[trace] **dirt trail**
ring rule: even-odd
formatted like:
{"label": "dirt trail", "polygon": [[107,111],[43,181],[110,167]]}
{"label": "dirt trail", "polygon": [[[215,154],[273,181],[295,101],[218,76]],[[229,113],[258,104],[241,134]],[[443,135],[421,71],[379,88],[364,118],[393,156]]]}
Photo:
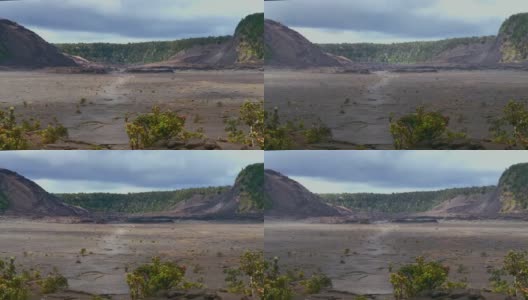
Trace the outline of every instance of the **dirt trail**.
{"label": "dirt trail", "polygon": [[374,105],[383,104],[388,104],[394,101],[392,99],[385,89],[391,82],[394,79],[398,77],[398,74],[390,73],[386,71],[380,71],[374,73],[382,79],[374,84],[369,86],[368,90],[367,99],[368,102]]}
{"label": "dirt trail", "polygon": [[[362,241],[362,248],[368,252],[360,253],[362,257],[357,257],[353,262],[353,269],[349,272],[340,276],[333,280],[334,289],[349,292],[356,294],[392,294],[392,287],[388,279],[388,267],[386,257],[396,254],[385,243],[386,237],[389,236],[398,229],[398,225],[388,224],[383,225],[376,226],[374,231],[369,235],[367,240]],[[355,282],[358,284],[351,286],[349,282]]]}

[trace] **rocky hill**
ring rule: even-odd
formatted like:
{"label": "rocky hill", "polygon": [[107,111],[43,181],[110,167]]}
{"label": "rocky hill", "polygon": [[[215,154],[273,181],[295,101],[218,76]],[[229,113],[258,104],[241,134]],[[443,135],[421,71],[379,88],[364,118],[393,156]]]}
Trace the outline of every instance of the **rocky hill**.
{"label": "rocky hill", "polygon": [[55,67],[73,67],[77,65],[75,61],[70,57],[64,54],[56,47],[48,43],[35,33],[16,23],[5,19],[0,19],[0,66],[16,68],[32,68]]}
{"label": "rocky hill", "polygon": [[269,201],[269,208],[266,209],[265,216],[271,218],[300,219],[322,217],[334,217],[342,215],[339,210],[327,204],[317,195],[312,193],[299,183],[275,171],[269,170],[265,170],[264,175],[264,192]]}
{"label": "rocky hill", "polygon": [[266,66],[289,68],[305,68],[328,67],[335,67],[343,65],[338,58],[325,52],[318,46],[312,43],[297,32],[277,22],[267,19],[264,21],[264,28],[265,62]]}
{"label": "rocky hill", "polygon": [[64,203],[57,197],[48,193],[34,182],[12,171],[4,169],[0,169],[0,214],[15,216],[46,217],[81,217],[88,216],[88,212],[84,209],[69,205]]}

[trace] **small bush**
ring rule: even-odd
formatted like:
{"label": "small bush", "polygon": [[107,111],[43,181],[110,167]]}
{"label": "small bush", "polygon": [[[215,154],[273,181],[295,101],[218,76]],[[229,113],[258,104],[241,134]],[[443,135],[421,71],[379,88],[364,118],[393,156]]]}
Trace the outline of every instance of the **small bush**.
{"label": "small bush", "polygon": [[394,290],[394,295],[396,299],[407,299],[417,295],[419,293],[425,291],[431,291],[440,288],[446,288],[447,281],[447,277],[449,273],[449,268],[437,262],[426,262],[424,257],[417,257],[415,263],[402,266],[397,272],[390,274],[390,282],[393,286]]}
{"label": "small bush", "polygon": [[430,147],[436,143],[446,139],[449,139],[466,136],[464,134],[456,133],[451,133],[447,128],[449,122],[449,118],[437,112],[426,112],[423,107],[418,107],[415,113],[404,116],[397,120],[390,120],[390,131],[394,140],[394,145],[396,149],[413,149],[421,147]]}
{"label": "small bush", "polygon": [[179,116],[177,113],[169,111],[162,112],[159,107],[154,107],[151,113],[140,115],[132,122],[128,122],[128,118],[126,118],[126,131],[129,138],[129,143],[132,149],[142,149],[151,147],[156,143],[160,141],[167,141],[171,139],[177,139],[185,141],[194,136],[201,136],[201,134],[193,133],[186,131],[184,127],[187,119],[183,116]]}
{"label": "small bush", "polygon": [[186,267],[172,262],[162,262],[159,257],[155,257],[150,264],[146,264],[139,267],[131,273],[128,273],[126,279],[128,285],[130,289],[130,295],[132,299],[141,299],[147,297],[152,296],[161,291],[166,291],[172,289],[179,289],[184,290],[196,287],[201,287],[201,284],[188,281],[185,279]]}
{"label": "small bush", "polygon": [[[240,116],[235,119],[230,119],[226,121],[226,130],[230,141],[236,143],[241,143],[253,147],[257,146],[261,148],[264,147],[264,122],[265,116],[263,100],[259,102],[245,102],[240,109]],[[249,131],[247,133],[243,130],[239,128],[245,126],[249,127]]]}
{"label": "small bush", "polygon": [[39,280],[38,284],[40,285],[42,294],[46,294],[55,293],[59,291],[68,287],[68,283],[67,279],[56,270],[53,271],[53,272],[46,277],[40,280]]}
{"label": "small bush", "polygon": [[56,142],[61,138],[67,137],[68,135],[68,130],[62,125],[56,122],[53,125],[49,124],[47,128],[42,130],[40,133],[43,143],[47,144],[51,144]]}
{"label": "small bush", "polygon": [[315,294],[320,292],[323,288],[330,287],[332,286],[332,282],[330,278],[328,278],[325,274],[319,273],[317,273],[312,275],[312,277],[308,279],[301,282],[301,283],[305,288],[307,293],[310,294]]}
{"label": "small bush", "polygon": [[0,260],[0,299],[4,300],[23,300],[27,299],[30,293],[29,286],[30,276],[26,274],[21,275],[17,274],[15,263],[15,259],[11,257],[8,261]]}
{"label": "small bush", "polygon": [[240,259],[240,267],[226,270],[226,281],[228,285],[228,291],[235,293],[242,294],[264,300],[290,300],[293,296],[293,292],[290,286],[290,278],[280,273],[277,257],[271,261],[265,259],[262,251],[248,251],[243,254]]}
{"label": "small bush", "polygon": [[[517,296],[528,300],[528,251],[520,252],[511,251],[505,256],[503,268],[492,271],[492,275],[490,279],[492,286],[494,292],[507,294],[511,296]],[[509,276],[513,279],[509,280],[504,279],[503,276]]]}
{"label": "small bush", "polygon": [[262,251],[248,251],[241,256],[240,261],[240,267],[225,270],[228,291],[239,294],[243,294],[247,296],[265,300],[291,300],[294,296],[294,287],[301,285],[305,287],[306,293],[318,293],[324,288],[332,285],[331,280],[325,275],[321,273],[316,273],[309,279],[303,280],[305,277],[303,271],[289,271],[283,274],[279,267],[279,261],[277,257],[270,259],[265,259]]}
{"label": "small bush", "polygon": [[519,146],[528,149],[528,111],[525,105],[521,103],[513,101],[510,101],[504,108],[502,117],[494,121],[490,129],[494,142],[506,144],[512,146]]}

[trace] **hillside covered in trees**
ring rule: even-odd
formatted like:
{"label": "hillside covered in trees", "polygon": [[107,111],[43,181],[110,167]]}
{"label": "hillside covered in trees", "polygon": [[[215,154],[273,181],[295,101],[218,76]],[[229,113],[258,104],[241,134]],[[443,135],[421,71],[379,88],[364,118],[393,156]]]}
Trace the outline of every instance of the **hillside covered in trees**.
{"label": "hillside covered in trees", "polygon": [[409,213],[424,212],[431,209],[445,201],[460,195],[485,194],[494,191],[497,187],[491,186],[482,187],[456,188],[436,191],[413,192],[384,194],[362,193],[324,194],[320,194],[321,198],[326,202],[333,205],[343,206],[356,211],[365,212],[400,213]]}
{"label": "hillside covered in trees", "polygon": [[138,213],[159,212],[168,210],[180,202],[191,198],[197,195],[210,196],[214,196],[228,191],[231,187],[208,187],[204,188],[192,188],[173,191],[161,191],[123,194],[109,193],[86,193],[64,194],[57,194],[58,197],[67,204],[78,206],[94,212],[115,213]]}
{"label": "hillside covered in trees", "polygon": [[243,62],[247,60],[258,59],[262,60],[264,57],[264,45],[263,41],[264,29],[264,13],[257,13],[245,17],[238,25],[235,31],[235,37],[239,37],[241,39],[238,51],[238,58],[239,62]]}
{"label": "hillside covered in trees", "polygon": [[223,36],[219,37],[192,38],[172,41],[159,41],[123,44],[99,43],[55,44],[65,53],[76,56],[80,56],[90,61],[108,64],[143,64],[157,62],[166,60],[183,50],[197,46],[202,46],[214,44],[221,44],[230,40],[231,36]]}
{"label": "hillside covered in trees", "polygon": [[512,16],[505,21],[501,27],[499,33],[499,40],[501,40],[502,46],[501,50],[502,54],[501,62],[513,62],[526,61],[528,58],[528,13],[520,13]]}
{"label": "hillside covered in trees", "polygon": [[435,41],[421,41],[401,43],[385,44],[364,43],[342,44],[318,44],[323,50],[332,54],[345,57],[354,62],[363,63],[409,64],[430,62],[443,53],[461,46],[480,45],[484,45],[494,43],[496,36],[486,36],[484,37],[457,38]]}
{"label": "hillside covered in trees", "polygon": [[510,167],[504,172],[499,181],[499,189],[501,193],[502,211],[505,212],[509,212],[528,209],[528,163],[517,164]]}
{"label": "hillside covered in trees", "polygon": [[269,204],[263,190],[264,176],[264,164],[261,163],[248,166],[241,171],[237,177],[235,183],[235,187],[239,189],[239,194],[241,199],[239,208],[239,212],[256,211],[265,209]]}
{"label": "hillside covered in trees", "polygon": [[191,58],[194,63],[201,61],[209,63],[225,64],[236,63],[248,63],[263,60],[264,52],[263,40],[264,28],[264,13],[255,13],[247,16],[240,21],[235,30],[233,36],[205,37],[190,38],[172,41],[158,41],[122,44],[104,43],[91,43],[59,44],[55,45],[65,53],[82,57],[90,61],[107,64],[127,65],[136,64],[146,64],[170,61],[184,57]]}

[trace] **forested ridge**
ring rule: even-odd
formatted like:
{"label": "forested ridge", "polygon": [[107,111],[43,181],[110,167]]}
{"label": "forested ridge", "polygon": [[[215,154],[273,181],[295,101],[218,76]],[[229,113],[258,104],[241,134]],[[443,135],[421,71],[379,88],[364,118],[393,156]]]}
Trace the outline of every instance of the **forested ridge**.
{"label": "forested ridge", "polygon": [[122,194],[112,193],[77,193],[55,194],[66,203],[84,208],[94,212],[117,213],[135,213],[158,212],[164,211],[169,209],[181,201],[189,199],[195,195],[212,196],[223,193],[231,188],[227,186],[222,187],[216,187],[194,188],[184,189],[172,191],[160,191]]}
{"label": "forested ridge", "polygon": [[497,188],[494,186],[457,188],[435,191],[413,192],[385,194],[365,193],[319,194],[329,204],[342,206],[359,211],[366,212],[373,212],[396,213],[406,212],[410,213],[415,212],[423,212],[428,210],[445,201],[460,195],[482,194],[494,191]]}
{"label": "forested ridge", "polygon": [[318,45],[326,51],[335,55],[343,56],[355,62],[368,63],[408,64],[429,62],[443,52],[460,46],[464,46],[472,44],[483,44],[495,41],[496,36],[486,36],[482,37],[455,38],[436,41],[422,41],[387,44],[364,43],[322,44]]}
{"label": "forested ridge", "polygon": [[65,44],[56,44],[62,51],[68,54],[82,57],[90,61],[108,64],[140,64],[157,62],[166,60],[183,50],[196,46],[200,46],[212,44],[219,44],[224,43],[230,40],[231,36],[221,36],[219,37],[191,38],[172,41],[159,41],[123,44],[103,43],[87,43]]}

